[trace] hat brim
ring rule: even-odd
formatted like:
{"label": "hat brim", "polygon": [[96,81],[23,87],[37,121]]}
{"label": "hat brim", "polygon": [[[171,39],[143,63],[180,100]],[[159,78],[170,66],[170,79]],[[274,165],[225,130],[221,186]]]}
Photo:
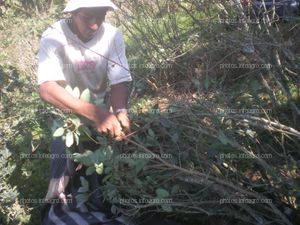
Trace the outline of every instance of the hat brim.
{"label": "hat brim", "polygon": [[63,11],[64,13],[68,13],[76,11],[77,9],[84,8],[107,8],[111,10],[118,10],[118,7],[113,3],[109,0],[70,0],[67,5]]}

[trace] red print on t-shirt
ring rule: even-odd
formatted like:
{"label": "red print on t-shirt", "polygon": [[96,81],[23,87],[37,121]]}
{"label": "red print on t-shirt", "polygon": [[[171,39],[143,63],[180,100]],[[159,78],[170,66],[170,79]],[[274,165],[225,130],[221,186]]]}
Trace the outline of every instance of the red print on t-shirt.
{"label": "red print on t-shirt", "polygon": [[77,65],[78,70],[81,71],[94,71],[96,66],[96,62],[94,61],[90,61],[87,60],[83,61],[79,61]]}

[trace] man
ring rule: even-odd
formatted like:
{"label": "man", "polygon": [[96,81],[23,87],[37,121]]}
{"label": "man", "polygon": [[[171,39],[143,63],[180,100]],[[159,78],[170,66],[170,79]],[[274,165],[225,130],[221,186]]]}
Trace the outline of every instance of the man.
{"label": "man", "polygon": [[[86,118],[93,122],[99,132],[108,133],[113,137],[118,137],[121,133],[121,125],[129,129],[129,123],[125,109],[128,96],[126,87],[123,82],[131,81],[131,77],[128,71],[128,65],[125,53],[125,49],[121,34],[112,26],[104,22],[105,16],[108,9],[116,9],[116,6],[108,0],[71,0],[63,12],[70,12],[73,16],[68,20],[62,20],[50,27],[42,36],[39,58],[38,81],[41,98],[58,108],[65,110],[66,109]],[[66,84],[79,87],[82,91],[86,88],[90,89],[96,98],[103,98],[106,90],[107,77],[111,87],[111,103],[116,116],[104,109],[99,108],[92,104],[81,101],[71,96],[62,86]]]}
{"label": "man", "polygon": [[[125,83],[132,81],[125,53],[125,46],[121,33],[113,26],[105,22],[105,16],[108,10],[114,10],[118,8],[109,0],[70,0],[63,12],[71,14],[71,18],[61,20],[52,25],[42,35],[39,54],[38,81],[40,95],[43,100],[57,108],[69,111],[88,120],[100,134],[107,134],[120,141],[122,131],[128,131],[130,127],[127,111],[128,91]],[[100,224],[99,221],[105,222],[107,218],[103,215],[96,214],[90,215],[86,213],[91,210],[83,205],[80,210],[73,205],[66,204],[66,196],[71,194],[75,196],[76,192],[70,185],[75,170],[70,159],[60,157],[51,160],[51,178],[46,199],[60,198],[65,204],[56,204],[48,205],[43,214],[43,224]],[[104,108],[83,101],[74,97],[63,88],[67,85],[79,88],[81,92],[88,87],[94,100],[103,99],[109,86],[110,90],[110,101],[113,113]],[[61,139],[55,139],[51,147],[51,154],[65,154],[66,148]],[[100,203],[99,197],[101,193],[94,187],[93,197],[95,209]],[[98,182],[97,175],[93,173],[88,180],[92,189]],[[66,192],[67,186],[74,191]],[[75,197],[71,196],[75,202]]]}

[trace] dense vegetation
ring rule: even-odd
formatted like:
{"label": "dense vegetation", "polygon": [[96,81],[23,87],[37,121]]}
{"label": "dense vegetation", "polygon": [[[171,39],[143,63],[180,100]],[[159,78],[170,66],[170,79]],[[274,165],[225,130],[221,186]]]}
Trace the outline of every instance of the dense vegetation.
{"label": "dense vegetation", "polygon": [[[84,154],[74,153],[73,158],[89,167],[88,171],[103,174],[104,180],[102,187],[106,199],[113,204],[112,213],[122,212],[127,215],[136,217],[146,213],[160,212],[164,216],[190,225],[209,224],[300,224],[300,155],[299,151],[300,141],[300,88],[299,76],[300,64],[299,21],[297,17],[281,21],[269,14],[260,20],[243,18],[241,6],[233,1],[163,0],[159,1],[141,0],[115,1],[121,10],[109,15],[109,21],[123,31],[126,41],[128,58],[134,81],[131,97],[130,112],[133,133],[126,141],[121,143],[99,136],[96,141],[101,143],[101,148],[95,151],[88,151]],[[57,127],[50,127],[54,110],[39,100],[36,83],[36,57],[40,35],[47,26],[62,17],[63,2],[12,1],[0,1],[0,75],[1,99],[0,112],[0,150],[0,224],[39,224],[39,210],[41,205],[37,202],[28,202],[28,199],[41,199],[45,196],[48,183],[49,158],[30,159],[22,157],[26,154],[48,154],[50,139],[56,129],[55,136],[64,135],[69,145],[77,145],[75,140],[85,138],[88,129],[75,117],[56,112]],[[88,187],[77,200],[84,202],[88,196]],[[74,128],[56,130],[66,122]]]}

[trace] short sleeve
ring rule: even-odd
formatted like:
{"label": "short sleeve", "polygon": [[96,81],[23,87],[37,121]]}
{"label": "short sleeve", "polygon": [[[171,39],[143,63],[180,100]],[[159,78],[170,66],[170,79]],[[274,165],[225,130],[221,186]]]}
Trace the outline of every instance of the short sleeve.
{"label": "short sleeve", "polygon": [[38,85],[39,85],[47,81],[53,81],[66,80],[63,71],[61,60],[58,54],[58,51],[59,47],[58,42],[53,39],[47,38],[42,38],[38,55]]}
{"label": "short sleeve", "polygon": [[129,68],[128,62],[125,53],[125,44],[122,35],[119,31],[117,31],[111,43],[111,47],[109,56],[108,67],[108,73],[107,73],[110,86],[111,85],[129,81],[133,81],[130,73]]}

